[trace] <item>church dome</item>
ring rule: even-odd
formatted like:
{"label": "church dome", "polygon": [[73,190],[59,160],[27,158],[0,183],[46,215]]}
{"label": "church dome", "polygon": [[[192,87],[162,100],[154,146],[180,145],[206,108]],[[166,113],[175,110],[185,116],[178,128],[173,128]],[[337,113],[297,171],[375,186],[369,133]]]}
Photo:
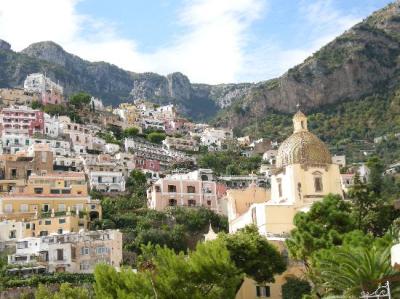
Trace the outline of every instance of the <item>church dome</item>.
{"label": "church dome", "polygon": [[326,145],[314,134],[308,131],[307,126],[307,117],[300,111],[293,116],[294,129],[294,133],[281,144],[278,150],[276,162],[276,167],[281,168],[293,164],[332,164],[332,159],[330,153]]}

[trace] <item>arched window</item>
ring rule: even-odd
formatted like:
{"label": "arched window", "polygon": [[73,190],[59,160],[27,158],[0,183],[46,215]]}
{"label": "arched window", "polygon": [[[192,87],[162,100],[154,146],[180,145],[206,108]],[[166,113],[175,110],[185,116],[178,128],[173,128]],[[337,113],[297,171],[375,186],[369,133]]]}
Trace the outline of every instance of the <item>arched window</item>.
{"label": "arched window", "polygon": [[323,188],[322,173],[317,171],[313,173],[314,179],[314,186],[315,192],[323,192]]}
{"label": "arched window", "polygon": [[281,179],[277,179],[278,189],[278,193],[279,197],[282,197],[282,184]]}

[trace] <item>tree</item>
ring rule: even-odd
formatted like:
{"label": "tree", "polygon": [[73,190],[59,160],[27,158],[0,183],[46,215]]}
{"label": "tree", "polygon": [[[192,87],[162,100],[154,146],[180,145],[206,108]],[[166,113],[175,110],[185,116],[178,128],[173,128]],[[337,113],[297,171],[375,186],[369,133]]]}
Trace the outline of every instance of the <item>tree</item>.
{"label": "tree", "polygon": [[88,105],[91,101],[91,95],[85,92],[79,92],[70,96],[69,101],[69,103],[77,108],[81,108]]}
{"label": "tree", "polygon": [[328,195],[320,202],[315,202],[308,213],[303,212],[297,213],[294,219],[295,226],[286,242],[290,253],[293,258],[304,261],[307,267],[309,265],[309,260],[314,252],[326,248],[342,244],[344,234],[357,228],[352,216],[352,212],[350,203],[346,202],[338,195]]}
{"label": "tree", "polygon": [[287,278],[286,282],[282,285],[282,298],[285,299],[302,299],[304,294],[305,295],[310,294],[311,292],[311,287],[309,283],[305,280],[300,279],[296,278]]}
{"label": "tree", "polygon": [[[326,289],[328,294],[332,294],[343,295],[347,298],[358,298],[363,290],[370,292],[374,291],[378,286],[381,281],[381,279],[399,273],[392,268],[390,264],[390,247],[383,248],[369,247],[346,247],[333,250],[319,258],[318,265],[320,278],[324,282],[323,285]],[[398,290],[398,284],[392,284],[392,292],[396,286]]]}
{"label": "tree", "polygon": [[161,132],[152,132],[147,135],[147,138],[150,142],[158,144],[161,144],[164,139],[166,138],[166,134]]}
{"label": "tree", "polygon": [[378,157],[374,156],[374,157],[369,158],[366,164],[369,169],[370,169],[369,179],[369,183],[371,190],[376,193],[375,194],[379,196],[381,194],[383,182],[383,176],[384,166],[382,162]]}
{"label": "tree", "polygon": [[239,269],[249,277],[260,283],[270,282],[274,282],[274,275],[280,274],[286,270],[286,261],[275,247],[268,242],[267,239],[260,235],[256,227],[254,226],[248,226],[233,234],[224,234],[221,238],[226,242],[226,246],[230,253],[231,258],[238,269]]}
{"label": "tree", "polygon": [[140,196],[146,196],[147,179],[145,175],[141,170],[135,169],[130,172],[130,173],[126,183],[126,187],[130,194],[131,193],[135,193]]}
{"label": "tree", "polygon": [[136,127],[132,127],[125,129],[123,132],[124,137],[127,138],[134,137],[138,135],[139,131],[140,130]]}
{"label": "tree", "polygon": [[221,240],[198,244],[195,251],[189,252],[187,256],[182,252],[177,254],[172,250],[165,247],[155,246],[147,246],[143,247],[137,274],[128,268],[123,269],[118,274],[112,266],[100,265],[96,267],[95,274],[96,282],[94,287],[96,294],[99,298],[154,298],[161,299],[172,298],[181,299],[192,298],[196,299],[205,298],[233,298],[241,281],[241,274],[230,258],[229,252]]}
{"label": "tree", "polygon": [[60,287],[59,291],[54,292],[47,288],[45,285],[41,284],[39,285],[37,290],[35,294],[35,298],[38,299],[88,299],[90,298],[89,293],[87,289],[83,287],[72,287],[71,284],[67,283],[62,283]]}

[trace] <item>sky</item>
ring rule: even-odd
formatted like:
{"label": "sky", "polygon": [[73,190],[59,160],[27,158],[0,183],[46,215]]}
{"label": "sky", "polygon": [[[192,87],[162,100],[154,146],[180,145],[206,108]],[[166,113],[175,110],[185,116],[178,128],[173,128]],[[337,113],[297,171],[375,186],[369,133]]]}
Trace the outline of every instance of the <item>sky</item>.
{"label": "sky", "polygon": [[59,44],[67,51],[90,61],[105,61],[134,72],[156,72],[164,75],[178,71],[187,75],[191,82],[212,84],[238,82],[257,82],[277,77],[306,58],[328,42],[375,11],[392,2],[388,0],[111,0],[0,0],[0,38],[9,42],[16,52],[35,42],[51,40]]}

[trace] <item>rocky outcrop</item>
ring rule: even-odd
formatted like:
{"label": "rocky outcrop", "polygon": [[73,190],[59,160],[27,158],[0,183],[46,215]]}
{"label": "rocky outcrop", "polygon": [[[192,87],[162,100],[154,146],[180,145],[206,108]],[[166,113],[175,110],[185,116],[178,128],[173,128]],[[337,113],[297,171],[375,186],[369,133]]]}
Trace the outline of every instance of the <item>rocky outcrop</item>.
{"label": "rocky outcrop", "polygon": [[3,40],[0,39],[0,49],[5,50],[9,50],[11,49],[11,45],[7,42]]}
{"label": "rocky outcrop", "polygon": [[250,88],[240,105],[230,108],[228,112],[230,117],[225,116],[218,120],[218,123],[234,127],[247,125],[267,115],[268,111],[292,112],[296,110],[296,105],[300,104],[304,111],[343,101],[361,99],[366,95],[378,93],[383,89],[387,90],[398,83],[399,79],[400,37],[400,7],[398,1],[375,13],[340,36],[307,59],[301,64],[289,70],[281,77],[256,84]]}
{"label": "rocky outcrop", "polygon": [[67,52],[60,46],[52,42],[42,42],[34,44],[19,53],[13,52],[8,43],[0,40],[0,87],[21,86],[26,75],[33,72],[46,72],[53,80],[58,81],[64,86],[67,93],[83,90],[103,99],[106,103],[116,105],[122,101],[144,99],[161,104],[174,103],[185,115],[197,120],[209,119],[222,109],[224,114],[215,121],[222,125],[228,125],[232,127],[250,124],[256,119],[263,117],[271,110],[283,112],[293,112],[300,103],[304,111],[347,100],[356,100],[383,89],[389,89],[399,81],[400,29],[400,14],[399,1],[375,13],[334,40],[301,64],[289,70],[282,77],[254,84],[249,83],[212,85],[191,83],[185,75],[178,73],[163,76],[153,73],[135,73],[123,70],[114,65],[103,62],[89,62]]}

